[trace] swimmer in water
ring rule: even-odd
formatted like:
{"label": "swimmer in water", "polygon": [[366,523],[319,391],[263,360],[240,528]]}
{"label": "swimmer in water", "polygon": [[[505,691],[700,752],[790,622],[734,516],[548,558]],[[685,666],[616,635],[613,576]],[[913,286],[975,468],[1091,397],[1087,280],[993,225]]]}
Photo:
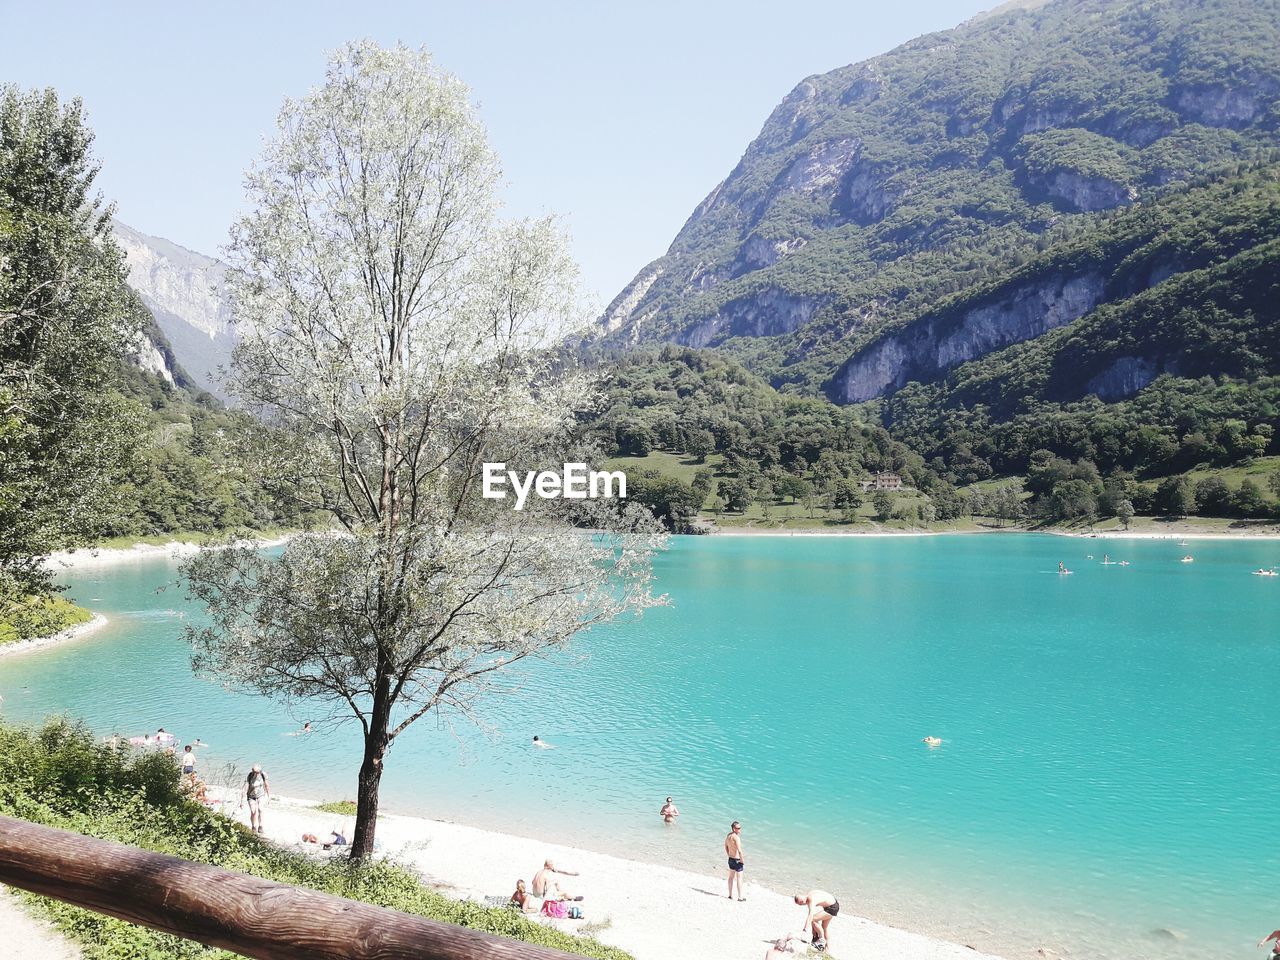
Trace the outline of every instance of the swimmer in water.
{"label": "swimmer in water", "polygon": [[932,747],[940,745],[943,741],[939,738],[932,736],[928,736],[922,739],[922,742]]}
{"label": "swimmer in water", "polygon": [[665,802],[660,811],[660,815],[666,823],[673,823],[680,814],[678,809],[674,803],[672,797],[667,797]]}
{"label": "swimmer in water", "polygon": [[533,735],[533,746],[544,749],[555,749],[554,745],[553,745],[541,740],[538,735]]}
{"label": "swimmer in water", "polygon": [[1275,943],[1270,956],[1274,958],[1280,958],[1280,929],[1273,932],[1263,939],[1258,942],[1257,947],[1261,948],[1274,939]]}

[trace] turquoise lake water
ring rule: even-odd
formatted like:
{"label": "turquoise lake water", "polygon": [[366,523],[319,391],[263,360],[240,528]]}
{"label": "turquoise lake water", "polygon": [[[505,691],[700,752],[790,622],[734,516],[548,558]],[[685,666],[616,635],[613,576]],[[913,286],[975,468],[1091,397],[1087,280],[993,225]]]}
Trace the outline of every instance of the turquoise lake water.
{"label": "turquoise lake water", "polygon": [[[657,562],[659,584],[673,604],[582,638],[570,652],[505,678],[509,695],[489,700],[480,727],[465,718],[425,719],[399,741],[388,758],[383,795],[386,808],[546,838],[705,872],[709,892],[722,884],[721,841],[731,819],[743,821],[749,883],[820,885],[837,893],[847,910],[1018,958],[1042,947],[1081,958],[1260,956],[1252,944],[1280,924],[1280,629],[1280,579],[1250,576],[1251,569],[1280,563],[1280,543],[1087,540],[1011,535],[914,538],[677,538]],[[0,660],[5,716],[32,721],[60,711],[84,718],[98,730],[137,734],[160,727],[210,742],[200,761],[205,773],[262,761],[279,794],[334,799],[351,796],[359,754],[355,729],[325,725],[308,737],[286,735],[319,714],[237,694],[192,675],[180,630],[186,605],[168,560],[68,571],[69,596],[111,617],[109,627],[74,643]],[[684,814],[675,828],[662,825],[655,812],[670,793]],[[1103,550],[1130,566],[1101,566]],[[558,748],[531,749],[534,733]],[[920,743],[926,734],[944,738],[938,749]],[[1060,559],[1075,573],[1057,576]]]}

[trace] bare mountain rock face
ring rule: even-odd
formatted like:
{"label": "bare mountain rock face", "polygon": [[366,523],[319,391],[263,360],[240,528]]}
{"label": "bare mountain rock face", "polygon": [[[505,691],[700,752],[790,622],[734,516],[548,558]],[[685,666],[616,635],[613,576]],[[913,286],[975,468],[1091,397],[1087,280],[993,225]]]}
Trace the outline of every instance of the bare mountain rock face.
{"label": "bare mountain rock face", "polygon": [[[217,260],[189,250],[169,241],[143,234],[117,220],[113,224],[114,237],[124,251],[128,262],[130,286],[141,296],[177,360],[196,386],[226,400],[219,370],[228,367],[236,336],[229,306],[220,291],[225,267]],[[151,342],[138,348],[139,365],[154,372],[160,350]]]}
{"label": "bare mountain rock face", "polygon": [[[1124,250],[1105,263],[1078,252],[1058,267],[1012,281],[1022,268],[1067,249],[1087,251],[1090,234],[1114,236],[1113,220],[1273,159],[1280,144],[1280,0],[1016,0],[946,32],[923,36],[871,60],[805,79],[781,101],[728,177],[697,207],[664,255],[645,268],[601,317],[596,337],[607,348],[666,342],[727,350],[780,388],[855,403],[891,395],[912,382],[934,382],[988,354],[1049,335],[1152,286],[1177,281],[1196,252],[1182,248],[1113,283]],[[1109,399],[1130,394],[1173,366],[1137,342],[1078,384]]]}

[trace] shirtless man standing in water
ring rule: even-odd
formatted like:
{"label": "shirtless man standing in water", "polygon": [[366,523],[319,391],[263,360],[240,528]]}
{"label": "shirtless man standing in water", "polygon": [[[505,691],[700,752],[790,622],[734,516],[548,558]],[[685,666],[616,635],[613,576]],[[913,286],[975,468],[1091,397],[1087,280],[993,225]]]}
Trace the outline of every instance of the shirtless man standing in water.
{"label": "shirtless man standing in water", "polygon": [[673,823],[675,819],[680,815],[678,809],[674,803],[672,797],[667,797],[665,803],[660,810],[660,814],[666,823]]}
{"label": "shirtless man standing in water", "polygon": [[734,888],[736,880],[739,901],[746,900],[742,893],[742,875],[745,869],[743,849],[740,836],[741,828],[739,821],[734,821],[731,825],[731,829],[725,840],[724,846],[728,861],[728,899],[734,899]]}
{"label": "shirtless man standing in water", "polygon": [[796,894],[794,898],[796,905],[808,907],[808,913],[802,930],[810,934],[813,947],[819,951],[825,951],[829,944],[828,929],[831,919],[838,914],[840,907],[838,900],[831,894],[825,891],[814,889],[805,894]]}

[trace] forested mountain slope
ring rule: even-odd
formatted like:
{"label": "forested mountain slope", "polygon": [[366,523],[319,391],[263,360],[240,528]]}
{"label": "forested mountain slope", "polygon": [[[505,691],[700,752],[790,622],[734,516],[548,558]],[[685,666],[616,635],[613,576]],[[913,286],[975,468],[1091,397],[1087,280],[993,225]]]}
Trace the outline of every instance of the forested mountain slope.
{"label": "forested mountain slope", "polygon": [[[732,174],[695,210],[666,255],[646,267],[609,307],[598,330],[606,348],[656,340],[728,349],[779,387],[854,402],[892,394],[910,381],[933,381],[966,362],[1072,324],[1106,303],[1221,263],[1212,230],[1161,258],[1159,249],[1122,269],[1110,260],[1137,254],[1142,222],[1151,227],[1144,244],[1221,194],[1201,193],[1193,204],[1178,203],[1179,194],[1268,163],[1280,136],[1280,4],[1272,0],[1059,0],[995,12],[945,32],[924,36],[882,56],[803,81],[775,110]],[[1132,394],[1171,360],[1137,348],[1090,373],[1106,396]],[[1164,219],[1116,222],[1116,211],[1144,210],[1160,207]],[[1250,182],[1251,197],[1266,205],[1275,197]],[[1269,214],[1265,210],[1237,214],[1260,225]],[[957,296],[977,311],[964,317]],[[1087,268],[1054,273],[1053,266]]]}

